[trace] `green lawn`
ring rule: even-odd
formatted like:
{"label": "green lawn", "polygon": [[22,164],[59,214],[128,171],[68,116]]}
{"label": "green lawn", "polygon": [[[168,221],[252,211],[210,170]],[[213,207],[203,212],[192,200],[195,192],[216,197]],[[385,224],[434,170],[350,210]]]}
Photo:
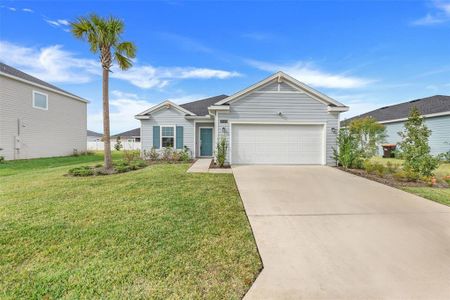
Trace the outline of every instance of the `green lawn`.
{"label": "green lawn", "polygon": [[[441,189],[429,187],[403,187],[402,189],[406,191],[420,196],[437,202],[443,204],[450,206],[450,188]],[[439,178],[450,175],[450,163],[446,163],[440,165],[438,169],[435,172],[436,177]],[[385,164],[389,161],[390,163],[401,165],[403,160],[392,158],[387,158],[375,157],[371,160]]]}
{"label": "green lawn", "polygon": [[122,174],[85,178],[63,177],[69,168],[84,163],[101,162],[102,156],[98,155],[10,162],[0,165],[0,299],[30,299],[83,298],[124,299],[128,298],[183,299],[203,298],[214,299],[240,299],[254,280],[262,266],[232,174],[186,174],[189,164],[154,165],[141,170]]}

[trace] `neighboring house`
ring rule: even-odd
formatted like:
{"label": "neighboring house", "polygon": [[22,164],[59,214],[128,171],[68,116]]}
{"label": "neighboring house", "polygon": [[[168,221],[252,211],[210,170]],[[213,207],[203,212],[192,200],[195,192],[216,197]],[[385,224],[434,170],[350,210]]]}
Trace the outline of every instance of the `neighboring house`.
{"label": "neighboring house", "polygon": [[113,148],[117,141],[117,137],[120,137],[121,142],[124,150],[137,150],[141,148],[140,138],[141,140],[140,132],[140,128],[136,128],[131,130],[116,134],[111,137],[111,144]]}
{"label": "neighboring house", "polygon": [[187,146],[193,157],[213,157],[217,143],[223,136],[228,142],[227,161],[234,164],[336,164],[332,157],[332,148],[336,146],[336,137],[339,125],[339,116],[341,112],[349,110],[346,106],[317,91],[282,72],[277,73],[231,96],[222,95],[180,105],[169,101],[165,101],[137,115],[136,118],[141,121],[141,132],[142,150],[148,150],[152,148],[161,149],[167,147],[182,149]]}
{"label": "neighboring house", "polygon": [[354,119],[366,117],[373,117],[379,122],[385,125],[387,135],[386,144],[396,144],[401,141],[401,137],[397,134],[404,129],[404,124],[407,119],[412,107],[416,107],[425,119],[425,123],[432,133],[429,139],[429,144],[431,149],[431,153],[435,155],[450,151],[450,96],[438,95],[410,101],[394,105],[383,107],[343,121],[343,125],[348,123]]}
{"label": "neighboring house", "polygon": [[87,130],[87,142],[98,142],[102,140],[103,136],[103,134],[99,133],[89,130]]}
{"label": "neighboring house", "polygon": [[0,62],[0,155],[9,160],[70,155],[76,151],[81,152],[86,151],[87,101],[84,99]]}

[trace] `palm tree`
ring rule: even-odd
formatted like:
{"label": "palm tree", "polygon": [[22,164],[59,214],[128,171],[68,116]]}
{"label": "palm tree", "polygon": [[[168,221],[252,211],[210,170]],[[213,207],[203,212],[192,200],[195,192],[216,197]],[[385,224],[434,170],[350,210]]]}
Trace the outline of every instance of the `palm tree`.
{"label": "palm tree", "polygon": [[121,36],[124,30],[124,25],[123,21],[113,17],[105,18],[100,17],[94,14],[92,14],[87,17],[79,17],[75,22],[71,22],[71,32],[76,38],[87,41],[90,46],[90,51],[96,54],[100,53],[100,60],[103,71],[102,89],[103,95],[103,126],[104,138],[104,166],[106,170],[112,170],[112,165],[110,135],[109,102],[109,73],[114,62],[116,63],[121,70],[128,70],[132,65],[132,58],[135,58],[136,48],[132,42],[122,41]]}

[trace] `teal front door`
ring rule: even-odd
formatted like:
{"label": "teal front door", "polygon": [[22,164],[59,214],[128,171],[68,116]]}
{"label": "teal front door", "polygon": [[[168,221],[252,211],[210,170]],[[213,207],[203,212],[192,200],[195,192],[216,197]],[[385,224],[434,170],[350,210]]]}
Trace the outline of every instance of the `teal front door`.
{"label": "teal front door", "polygon": [[200,128],[200,156],[212,156],[213,152],[213,132],[212,128]]}

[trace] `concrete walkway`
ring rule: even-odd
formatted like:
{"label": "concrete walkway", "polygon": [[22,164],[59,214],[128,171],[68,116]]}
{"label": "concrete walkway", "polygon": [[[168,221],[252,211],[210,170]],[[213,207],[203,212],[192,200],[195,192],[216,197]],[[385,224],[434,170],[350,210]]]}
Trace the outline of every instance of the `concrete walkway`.
{"label": "concrete walkway", "polygon": [[222,169],[222,168],[213,169],[209,169],[210,164],[212,159],[210,158],[200,158],[189,168],[187,172],[190,173],[232,173],[232,169],[230,168],[226,168]]}
{"label": "concrete walkway", "polygon": [[450,208],[396,189],[328,167],[266,166],[239,166],[232,169],[250,221],[263,262],[264,268],[247,294],[245,299],[450,299]]}

